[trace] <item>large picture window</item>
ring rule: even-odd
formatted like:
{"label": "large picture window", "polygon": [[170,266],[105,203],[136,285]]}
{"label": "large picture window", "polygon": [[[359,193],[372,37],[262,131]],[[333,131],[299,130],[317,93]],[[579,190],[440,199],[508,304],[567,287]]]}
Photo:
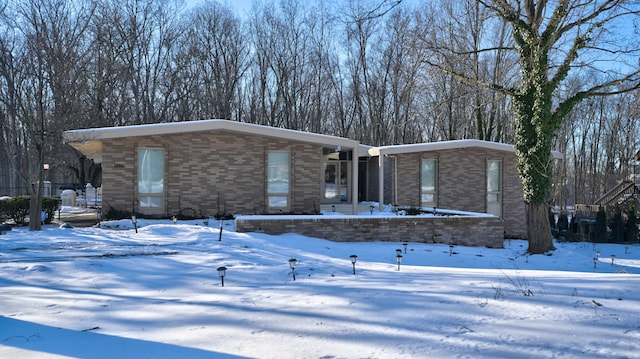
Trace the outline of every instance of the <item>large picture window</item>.
{"label": "large picture window", "polygon": [[156,148],[140,148],[138,151],[138,196],[140,208],[148,208],[161,209],[163,204],[164,186],[164,150]]}
{"label": "large picture window", "polygon": [[435,207],[436,203],[437,171],[437,161],[434,159],[421,159],[421,206],[426,207]]}
{"label": "large picture window", "polygon": [[268,170],[267,179],[267,187],[268,207],[275,208],[288,208],[289,204],[290,182],[290,153],[283,151],[272,151],[268,153],[268,162],[267,166]]}

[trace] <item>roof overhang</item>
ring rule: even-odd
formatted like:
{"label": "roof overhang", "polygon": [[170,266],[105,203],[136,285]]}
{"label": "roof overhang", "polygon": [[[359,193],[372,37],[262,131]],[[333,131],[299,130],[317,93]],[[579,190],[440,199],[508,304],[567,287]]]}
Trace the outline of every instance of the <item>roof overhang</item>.
{"label": "roof overhang", "polygon": [[[513,145],[495,142],[471,139],[467,139],[465,140],[459,140],[445,141],[425,143],[387,146],[371,148],[368,152],[370,156],[379,156],[420,152],[428,152],[446,150],[472,148],[479,148],[512,153],[516,153]],[[556,151],[551,151],[552,158],[557,159],[563,159],[564,155],[560,152]]]}
{"label": "roof overhang", "polygon": [[103,141],[109,139],[161,135],[220,130],[271,137],[299,142],[311,143],[331,147],[353,150],[356,156],[366,155],[370,147],[361,145],[358,141],[340,137],[286,129],[247,123],[215,119],[217,120],[205,120],[169,123],[97,128],[65,131],[63,135],[64,142],[70,145],[98,163],[102,161]]}

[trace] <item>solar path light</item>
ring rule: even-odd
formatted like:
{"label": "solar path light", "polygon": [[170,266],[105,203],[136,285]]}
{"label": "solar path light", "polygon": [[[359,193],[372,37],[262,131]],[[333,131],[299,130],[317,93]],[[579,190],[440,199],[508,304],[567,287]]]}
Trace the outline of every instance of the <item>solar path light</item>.
{"label": "solar path light", "polygon": [[297,263],[297,259],[293,258],[291,260],[290,258],[288,262],[291,269],[291,270],[293,281],[295,281],[295,270]]}
{"label": "solar path light", "polygon": [[221,286],[224,287],[224,276],[225,278],[227,268],[224,266],[222,266],[217,268],[218,274],[221,279]]}
{"label": "solar path light", "polygon": [[220,218],[220,222],[219,237],[218,241],[220,242],[222,238],[223,225],[223,221],[224,219],[222,215]]}
{"label": "solar path light", "polygon": [[355,269],[355,265],[357,260],[357,255],[353,254],[355,255],[351,255],[350,257],[353,269],[353,275],[357,274],[356,273]]}
{"label": "solar path light", "polygon": [[400,266],[402,259],[403,256],[401,254],[397,254],[396,256],[397,262],[397,271],[400,271]]}
{"label": "solar path light", "polygon": [[138,233],[137,228],[137,218],[135,214],[132,214],[131,219],[132,224],[134,225],[135,233]]}

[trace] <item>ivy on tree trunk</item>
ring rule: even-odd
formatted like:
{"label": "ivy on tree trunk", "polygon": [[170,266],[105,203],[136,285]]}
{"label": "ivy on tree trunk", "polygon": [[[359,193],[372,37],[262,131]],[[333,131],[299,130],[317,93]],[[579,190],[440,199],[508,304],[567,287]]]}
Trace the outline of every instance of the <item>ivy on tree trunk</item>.
{"label": "ivy on tree trunk", "polygon": [[[626,15],[637,16],[639,10],[627,7],[626,1],[602,0],[590,0],[579,6],[567,0],[555,2],[519,0],[476,0],[510,25],[520,68],[520,83],[511,89],[500,84],[482,83],[486,86],[511,96],[515,115],[515,150],[517,158],[516,166],[522,180],[524,200],[527,206],[527,230],[530,253],[543,253],[554,248],[548,216],[549,205],[553,183],[552,173],[553,163],[551,150],[554,138],[566,115],[582,100],[588,97],[612,95],[637,89],[640,85],[637,77],[640,72],[637,68],[617,78],[607,80],[592,87],[571,93],[561,100],[554,96],[571,70],[580,66],[575,63],[579,53],[594,48],[606,24]],[[474,82],[473,78],[457,73],[461,78]],[[615,48],[609,48],[607,52],[616,53]],[[587,2],[591,6],[589,11],[585,11]],[[562,43],[563,51],[557,51]]]}

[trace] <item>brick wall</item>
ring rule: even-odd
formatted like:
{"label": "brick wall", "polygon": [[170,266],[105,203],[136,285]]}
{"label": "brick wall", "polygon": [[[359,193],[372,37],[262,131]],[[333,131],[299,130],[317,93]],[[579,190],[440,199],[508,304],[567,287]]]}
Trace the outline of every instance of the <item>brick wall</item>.
{"label": "brick wall", "polygon": [[102,180],[103,208],[106,212],[110,208],[114,208],[123,211],[131,211],[133,207],[135,174],[135,152],[134,145],[123,139],[105,140],[103,144],[104,148],[102,166]]}
{"label": "brick wall", "polygon": [[[105,206],[128,211],[132,210],[132,199],[136,197],[136,151],[138,147],[152,147],[165,149],[165,207],[161,213],[148,213],[161,215],[176,214],[180,211],[211,216],[218,213],[245,214],[266,213],[266,158],[268,150],[282,150],[291,152],[291,198],[289,210],[299,213],[305,212],[312,213],[319,209],[322,146],[265,137],[221,131],[123,138],[104,141],[103,172],[103,201]],[[136,212],[140,210],[136,203]]]}
{"label": "brick wall", "polygon": [[509,238],[527,238],[526,217],[526,207],[523,199],[522,182],[520,177],[516,168],[516,157],[513,155],[503,157],[503,218],[505,222],[505,235]]}
{"label": "brick wall", "polygon": [[397,180],[397,187],[385,189],[391,191],[389,198],[395,195],[393,191],[397,191],[397,204],[401,206],[420,206],[420,159],[437,159],[437,206],[443,208],[482,213],[486,212],[486,160],[502,160],[503,191],[502,216],[504,220],[505,236],[512,238],[526,238],[526,221],[525,206],[522,193],[522,184],[515,166],[515,154],[506,152],[475,148],[458,149],[417,153],[398,154],[391,157],[385,163],[386,168],[397,168],[398,176],[391,173],[386,178],[388,183],[392,183]]}
{"label": "brick wall", "polygon": [[485,246],[493,248],[503,248],[504,235],[504,226],[502,220],[494,217],[465,217],[461,216],[435,217],[393,216],[389,217],[343,216],[241,216],[235,219],[236,232],[258,232],[276,235],[286,233],[294,233],[336,241],[345,242],[360,242],[379,241],[435,243],[440,243],[471,246]]}

